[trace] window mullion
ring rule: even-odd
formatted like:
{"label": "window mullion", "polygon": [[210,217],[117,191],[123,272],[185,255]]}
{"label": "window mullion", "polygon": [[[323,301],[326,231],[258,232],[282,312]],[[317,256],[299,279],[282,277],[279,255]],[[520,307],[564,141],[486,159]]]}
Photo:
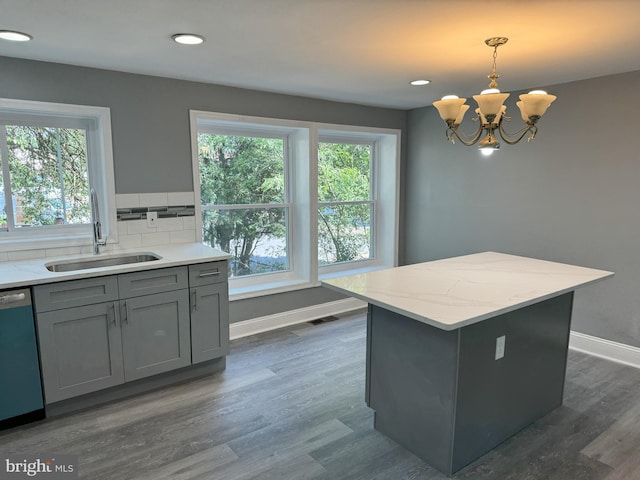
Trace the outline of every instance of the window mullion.
{"label": "window mullion", "polygon": [[2,161],[2,170],[5,201],[5,211],[7,219],[7,228],[9,232],[15,230],[14,219],[13,202],[11,192],[11,183],[9,165],[9,157],[6,128],[6,125],[2,125],[0,129],[0,154]]}

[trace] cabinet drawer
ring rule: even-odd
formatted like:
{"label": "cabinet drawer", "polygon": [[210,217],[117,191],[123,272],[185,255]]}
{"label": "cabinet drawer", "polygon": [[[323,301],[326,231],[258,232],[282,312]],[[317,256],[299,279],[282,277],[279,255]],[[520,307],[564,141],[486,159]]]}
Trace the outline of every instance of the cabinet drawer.
{"label": "cabinet drawer", "polygon": [[113,301],[118,299],[118,284],[116,276],[101,277],[69,281],[36,286],[33,288],[35,308],[37,312],[43,312],[105,302]]}
{"label": "cabinet drawer", "polygon": [[194,287],[211,284],[227,282],[228,278],[227,267],[227,261],[218,261],[199,264],[189,265],[189,283],[190,287]]}
{"label": "cabinet drawer", "polygon": [[171,268],[143,271],[118,275],[119,296],[122,299],[182,289],[188,288],[187,267],[173,267]]}

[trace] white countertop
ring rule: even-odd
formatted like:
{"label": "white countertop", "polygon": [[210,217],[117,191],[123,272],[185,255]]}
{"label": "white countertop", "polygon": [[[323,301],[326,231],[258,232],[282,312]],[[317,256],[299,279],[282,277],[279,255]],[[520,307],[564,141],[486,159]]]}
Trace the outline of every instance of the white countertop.
{"label": "white countertop", "polygon": [[[137,271],[154,269],[229,259],[230,255],[221,251],[199,243],[156,246],[144,249],[134,249],[106,252],[99,255],[90,254],[42,258],[33,260],[10,262],[0,262],[0,289],[4,289],[86,278]],[[161,259],[153,261],[64,272],[52,272],[46,269],[46,264],[73,259],[90,259],[123,255],[134,253],[156,253]]]}
{"label": "white countertop", "polygon": [[613,276],[612,272],[493,252],[486,252],[470,255],[329,279],[322,282],[324,286],[368,302],[372,304],[445,330],[452,330],[471,324],[572,291],[579,287]]}

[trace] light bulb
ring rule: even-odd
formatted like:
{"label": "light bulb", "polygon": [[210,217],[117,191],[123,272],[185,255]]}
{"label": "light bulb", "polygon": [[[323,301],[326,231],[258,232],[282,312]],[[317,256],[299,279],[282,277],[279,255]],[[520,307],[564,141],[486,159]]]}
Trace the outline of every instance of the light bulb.
{"label": "light bulb", "polygon": [[172,36],[173,40],[178,43],[188,45],[195,45],[203,43],[205,39],[202,36],[194,34],[187,34],[184,33],[180,34],[176,34]]}

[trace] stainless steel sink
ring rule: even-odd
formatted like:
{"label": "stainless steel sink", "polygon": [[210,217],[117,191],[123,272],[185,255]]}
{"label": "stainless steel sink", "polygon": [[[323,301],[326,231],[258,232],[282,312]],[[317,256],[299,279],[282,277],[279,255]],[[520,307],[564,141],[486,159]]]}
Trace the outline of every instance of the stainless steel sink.
{"label": "stainless steel sink", "polygon": [[129,253],[131,254],[114,255],[110,256],[88,257],[72,259],[58,262],[51,262],[44,265],[49,271],[56,272],[64,272],[87,269],[130,264],[137,263],[155,261],[163,258],[153,253]]}

